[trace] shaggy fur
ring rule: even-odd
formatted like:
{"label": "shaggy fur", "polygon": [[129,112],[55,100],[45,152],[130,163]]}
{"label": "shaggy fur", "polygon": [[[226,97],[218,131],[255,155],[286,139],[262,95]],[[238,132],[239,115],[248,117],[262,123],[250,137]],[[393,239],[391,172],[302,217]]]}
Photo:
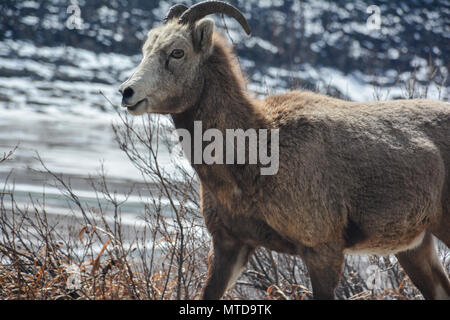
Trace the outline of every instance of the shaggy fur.
{"label": "shaggy fur", "polygon": [[[212,238],[208,275],[202,297],[206,299],[218,299],[237,276],[254,250],[261,246],[281,252],[300,255],[309,269],[315,299],[332,299],[339,281],[345,253],[396,254],[412,280],[427,298],[450,298],[450,283],[435,255],[432,233],[450,247],[450,104],[437,101],[419,100],[360,103],[345,101],[306,91],[294,91],[258,100],[250,98],[245,89],[245,81],[230,48],[218,34],[212,32],[211,20],[203,19],[192,32],[172,22],[156,30],[159,40],[147,40],[146,58],[159,53],[147,48],[164,40],[166,44],[177,37],[191,43],[186,63],[191,63],[189,75],[182,75],[170,86],[164,82],[162,87],[156,84],[151,90],[166,90],[161,106],[167,106],[167,110],[148,104],[145,112],[171,113],[176,127],[193,131],[193,121],[202,121],[203,129],[216,128],[225,133],[225,129],[280,129],[279,172],[272,176],[261,176],[258,165],[193,165],[200,179],[203,217]],[[190,91],[180,95],[187,87]],[[130,79],[126,86],[136,80]]]}

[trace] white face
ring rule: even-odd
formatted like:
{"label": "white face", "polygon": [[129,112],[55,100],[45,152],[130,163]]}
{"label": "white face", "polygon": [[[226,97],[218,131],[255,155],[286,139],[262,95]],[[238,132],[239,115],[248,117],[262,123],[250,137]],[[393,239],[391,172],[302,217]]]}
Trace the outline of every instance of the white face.
{"label": "white face", "polygon": [[[194,50],[194,34],[196,30],[173,23],[169,23],[150,31],[143,47],[143,59],[131,77],[121,85],[120,90],[123,94],[122,107],[126,107],[132,115],[141,115],[145,113],[153,113],[172,114],[182,112],[191,107],[203,84],[200,69],[200,64],[205,55],[204,50]],[[207,24],[211,27],[211,22],[205,18]],[[201,21],[198,25],[205,23]]]}

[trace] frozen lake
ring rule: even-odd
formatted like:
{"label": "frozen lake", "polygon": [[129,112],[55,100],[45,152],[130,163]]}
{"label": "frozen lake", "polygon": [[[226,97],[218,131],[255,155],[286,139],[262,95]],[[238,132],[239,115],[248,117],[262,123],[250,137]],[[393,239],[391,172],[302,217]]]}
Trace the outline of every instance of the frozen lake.
{"label": "frozen lake", "polygon": [[[17,201],[25,205],[32,199],[42,199],[45,191],[46,207],[52,212],[59,212],[63,215],[68,213],[67,200],[61,193],[54,178],[42,172],[44,169],[37,157],[37,153],[49,170],[56,174],[62,174],[65,180],[69,180],[75,192],[84,203],[95,205],[98,199],[89,179],[98,180],[103,167],[111,191],[121,197],[133,190],[123,209],[129,215],[138,216],[142,210],[149,186],[145,181],[140,172],[119,147],[115,139],[111,124],[120,122],[119,116],[113,113],[95,112],[85,115],[60,112],[43,112],[28,110],[20,110],[2,109],[0,121],[0,154],[6,153],[14,147],[19,146],[10,160],[0,164],[0,181],[3,189],[5,182],[8,190],[14,188],[14,194]],[[170,171],[172,167],[170,154],[162,147],[158,157],[164,170]],[[129,224],[134,218],[130,216]]]}

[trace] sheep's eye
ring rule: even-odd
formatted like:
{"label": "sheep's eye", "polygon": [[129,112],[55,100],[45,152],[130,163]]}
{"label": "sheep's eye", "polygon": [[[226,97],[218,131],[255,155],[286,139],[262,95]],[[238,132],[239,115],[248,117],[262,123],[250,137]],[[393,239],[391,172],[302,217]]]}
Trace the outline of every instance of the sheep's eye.
{"label": "sheep's eye", "polygon": [[184,51],[180,49],[174,49],[170,55],[172,57],[176,59],[180,59],[184,57]]}

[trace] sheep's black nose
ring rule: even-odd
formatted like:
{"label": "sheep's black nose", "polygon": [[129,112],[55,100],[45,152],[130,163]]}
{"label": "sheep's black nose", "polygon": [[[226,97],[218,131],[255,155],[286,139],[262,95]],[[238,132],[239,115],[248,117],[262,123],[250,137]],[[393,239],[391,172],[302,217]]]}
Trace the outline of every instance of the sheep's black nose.
{"label": "sheep's black nose", "polygon": [[127,87],[123,92],[122,94],[124,99],[128,99],[132,97],[134,95],[134,91],[131,87]]}

